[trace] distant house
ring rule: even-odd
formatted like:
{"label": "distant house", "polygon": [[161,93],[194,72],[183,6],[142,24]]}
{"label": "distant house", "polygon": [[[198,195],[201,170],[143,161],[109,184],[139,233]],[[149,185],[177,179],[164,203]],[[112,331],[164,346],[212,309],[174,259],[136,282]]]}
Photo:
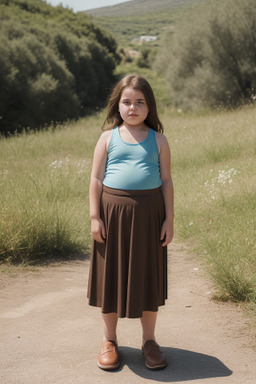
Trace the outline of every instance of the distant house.
{"label": "distant house", "polygon": [[144,36],[141,36],[137,38],[136,37],[133,41],[137,43],[137,44],[141,44],[145,42],[152,42],[157,40],[157,36],[146,35],[142,35]]}

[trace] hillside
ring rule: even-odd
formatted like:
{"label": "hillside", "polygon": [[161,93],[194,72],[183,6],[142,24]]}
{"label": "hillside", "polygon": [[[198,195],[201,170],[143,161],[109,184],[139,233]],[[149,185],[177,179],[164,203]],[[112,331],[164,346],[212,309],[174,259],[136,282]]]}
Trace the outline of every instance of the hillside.
{"label": "hillside", "polygon": [[165,9],[180,9],[189,6],[194,5],[205,0],[158,0],[157,2],[154,0],[132,0],[112,6],[110,6],[94,9],[85,12],[97,17],[116,16],[128,16],[149,13]]}
{"label": "hillside", "polygon": [[111,32],[119,44],[119,46],[123,48],[128,47],[136,48],[137,43],[136,40],[141,36],[148,35],[152,35],[157,37],[156,41],[150,43],[150,47],[159,46],[161,42],[162,37],[168,29],[173,28],[173,26],[181,17],[190,12],[191,8],[198,6],[202,3],[206,2],[208,0],[161,0],[157,1],[151,0],[133,0],[113,6],[105,7],[87,11],[85,13],[91,15],[96,18],[95,22]]}

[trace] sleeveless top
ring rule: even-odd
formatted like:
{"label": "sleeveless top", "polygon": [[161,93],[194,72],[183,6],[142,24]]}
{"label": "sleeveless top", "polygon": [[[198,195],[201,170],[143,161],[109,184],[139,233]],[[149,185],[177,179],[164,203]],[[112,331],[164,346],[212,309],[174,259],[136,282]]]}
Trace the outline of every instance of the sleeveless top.
{"label": "sleeveless top", "polygon": [[108,156],[103,184],[108,187],[116,189],[129,190],[145,190],[159,188],[163,184],[160,177],[159,158],[159,153],[156,138],[156,133],[153,129],[149,129],[148,135],[144,141],[136,144],[128,143],[123,141],[120,135],[118,127],[115,127],[112,132],[108,150]]}

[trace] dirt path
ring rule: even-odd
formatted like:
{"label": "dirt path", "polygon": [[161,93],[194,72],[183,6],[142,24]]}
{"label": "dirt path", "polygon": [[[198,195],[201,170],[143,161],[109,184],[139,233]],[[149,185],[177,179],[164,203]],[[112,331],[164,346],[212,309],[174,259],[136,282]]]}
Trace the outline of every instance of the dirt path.
{"label": "dirt path", "polygon": [[101,343],[101,322],[99,310],[88,306],[85,299],[89,264],[88,260],[66,263],[49,267],[41,267],[33,271],[16,272],[13,277],[5,272],[1,274],[0,323],[0,384],[57,384],[134,383],[183,383],[188,382],[214,384],[256,384],[256,364],[255,339],[248,325],[248,320],[235,305],[227,303],[217,303],[211,300],[211,287],[194,258],[188,255],[180,245],[175,244],[170,247],[169,256],[169,299],[166,306],[159,311],[157,331],[157,338],[169,361],[168,367],[162,371],[152,372],[145,368],[140,348],[141,342],[141,332],[139,320],[121,319],[118,328],[119,345],[122,362],[120,369],[114,373],[104,372],[97,367],[96,362]]}

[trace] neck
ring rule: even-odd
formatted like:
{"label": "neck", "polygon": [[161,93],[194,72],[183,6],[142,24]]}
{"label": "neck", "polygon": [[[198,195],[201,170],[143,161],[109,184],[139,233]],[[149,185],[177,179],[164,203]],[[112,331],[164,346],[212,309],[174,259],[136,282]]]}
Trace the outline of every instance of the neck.
{"label": "neck", "polygon": [[119,129],[125,128],[130,131],[147,131],[149,129],[147,125],[143,122],[142,124],[138,125],[130,125],[124,122],[123,121],[123,125],[122,123],[119,128],[121,128]]}

